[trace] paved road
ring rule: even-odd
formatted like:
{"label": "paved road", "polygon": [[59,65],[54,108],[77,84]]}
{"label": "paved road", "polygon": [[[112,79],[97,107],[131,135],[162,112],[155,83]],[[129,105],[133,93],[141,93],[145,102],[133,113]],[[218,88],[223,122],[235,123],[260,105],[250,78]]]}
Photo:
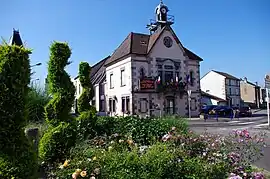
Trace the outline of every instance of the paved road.
{"label": "paved road", "polygon": [[194,131],[198,133],[203,133],[206,129],[208,133],[212,133],[224,135],[228,135],[232,130],[241,129],[247,129],[249,130],[251,134],[262,132],[266,132],[268,138],[266,139],[266,143],[267,145],[264,151],[264,155],[260,160],[255,163],[255,165],[261,168],[263,168],[269,171],[270,171],[270,129],[260,128],[261,125],[267,123],[267,118],[266,111],[264,110],[258,112],[254,114],[254,117],[247,118],[233,119],[235,120],[225,119],[221,119],[217,122],[215,119],[205,121],[203,120],[197,120],[197,119],[189,121],[190,128]]}

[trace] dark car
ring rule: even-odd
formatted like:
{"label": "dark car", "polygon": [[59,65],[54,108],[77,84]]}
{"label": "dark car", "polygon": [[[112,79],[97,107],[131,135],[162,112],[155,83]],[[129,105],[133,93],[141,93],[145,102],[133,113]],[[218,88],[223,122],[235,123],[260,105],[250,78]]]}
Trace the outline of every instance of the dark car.
{"label": "dark car", "polygon": [[215,107],[212,111],[214,114],[218,114],[220,116],[229,116],[233,115],[233,108],[232,108],[228,106],[219,106]]}
{"label": "dark car", "polygon": [[218,106],[216,105],[204,105],[206,106],[202,106],[201,109],[201,113],[204,114],[209,114],[210,111],[216,107]]}
{"label": "dark car", "polygon": [[251,117],[252,116],[252,112],[250,107],[240,107],[239,112],[238,110],[239,116]]}

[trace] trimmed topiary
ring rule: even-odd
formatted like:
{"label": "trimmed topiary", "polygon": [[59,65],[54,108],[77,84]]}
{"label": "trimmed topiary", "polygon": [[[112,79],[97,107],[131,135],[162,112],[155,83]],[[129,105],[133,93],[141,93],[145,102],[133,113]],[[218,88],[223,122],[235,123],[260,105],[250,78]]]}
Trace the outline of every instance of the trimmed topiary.
{"label": "trimmed topiary", "polygon": [[41,160],[47,162],[47,163],[62,162],[68,154],[70,149],[71,148],[75,145],[76,139],[76,125],[75,121],[72,123],[61,123],[56,127],[52,128],[46,133],[44,135],[40,141],[39,146],[39,156]]}
{"label": "trimmed topiary", "polygon": [[28,85],[30,81],[30,72],[29,55],[31,51],[21,46],[15,46],[17,45],[9,46],[6,44],[0,46],[0,117],[0,179],[11,178],[36,178],[37,159],[32,146],[25,136],[23,129],[26,123],[25,112],[26,98],[29,90]]}
{"label": "trimmed topiary", "polygon": [[94,96],[94,92],[92,84],[90,78],[91,68],[87,62],[81,62],[79,66],[79,78],[82,88],[83,86],[83,91],[78,100],[78,107],[79,113],[81,113],[85,111],[91,110],[95,110],[95,108],[90,105],[90,100],[92,100]]}
{"label": "trimmed topiary", "polygon": [[71,51],[69,47],[66,43],[54,42],[51,46],[50,51],[51,49],[50,59],[48,65],[48,77],[49,93],[53,95],[53,97],[45,107],[45,116],[46,120],[49,125],[50,130],[46,133],[44,135],[40,141],[39,150],[39,155],[40,159],[46,163],[52,163],[60,161],[67,155],[71,147],[75,146],[76,138],[76,131],[77,127],[76,124],[76,120],[71,117],[70,112],[75,96],[75,88],[71,81],[69,76],[64,69],[70,63],[68,60],[71,54]]}
{"label": "trimmed topiary", "polygon": [[61,122],[67,122],[70,118],[70,110],[72,106],[74,100],[75,88],[71,81],[70,77],[64,69],[70,63],[68,60],[71,55],[71,51],[67,43],[54,42],[50,48],[51,53],[50,58],[48,65],[48,77],[49,93],[53,95],[53,99],[51,99],[45,108],[45,116],[46,120],[49,124],[53,126],[57,126]]}

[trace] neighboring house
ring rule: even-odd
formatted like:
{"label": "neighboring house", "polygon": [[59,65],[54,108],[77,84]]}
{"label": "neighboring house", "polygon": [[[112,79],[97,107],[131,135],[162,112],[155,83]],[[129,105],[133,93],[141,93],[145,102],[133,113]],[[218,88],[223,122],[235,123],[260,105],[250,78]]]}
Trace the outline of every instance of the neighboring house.
{"label": "neighboring house", "polygon": [[[201,95],[200,90],[200,66],[201,58],[183,46],[170,26],[174,23],[173,16],[167,15],[168,7],[161,2],[156,9],[156,20],[152,20],[148,27],[150,31],[150,35],[131,32],[121,44],[114,52],[110,58],[106,59],[102,68],[105,72],[105,80],[97,80],[97,82],[91,81],[96,87],[95,105],[100,107],[100,103],[105,104],[105,111],[112,116],[118,115],[122,116],[129,115],[150,116],[156,116],[170,114],[177,114],[183,116],[188,116],[188,101],[187,90],[192,90],[191,97],[191,116],[199,116]],[[175,85],[168,88],[163,86],[177,83],[181,83],[181,88],[175,88]],[[97,92],[101,87],[105,95],[103,95]],[[81,88],[75,82],[77,89]],[[97,108],[99,112],[102,108]],[[161,87],[156,84],[162,84]]]}
{"label": "neighboring house", "polygon": [[232,106],[240,106],[241,104],[240,89],[240,79],[237,78],[227,73],[212,70],[202,77],[200,81],[201,85],[201,90],[207,93],[227,101],[227,105]]}
{"label": "neighboring house", "polygon": [[246,77],[245,78],[241,80],[240,84],[241,94],[241,99],[245,105],[247,105],[251,107],[252,108],[259,108],[260,106],[260,101],[261,97],[260,90],[260,86],[259,86],[256,84],[249,82]]}
{"label": "neighboring house", "polygon": [[201,91],[201,105],[226,105],[227,103],[227,101],[225,100],[210,94],[205,92]]}

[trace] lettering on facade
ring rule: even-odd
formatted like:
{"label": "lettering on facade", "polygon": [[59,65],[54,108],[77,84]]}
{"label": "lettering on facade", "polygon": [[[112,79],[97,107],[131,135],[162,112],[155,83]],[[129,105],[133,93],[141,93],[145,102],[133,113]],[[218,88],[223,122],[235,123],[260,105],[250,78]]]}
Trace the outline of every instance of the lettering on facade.
{"label": "lettering on facade", "polygon": [[150,78],[143,78],[145,79],[141,79],[140,82],[140,89],[143,90],[151,90],[155,89],[155,80]]}

